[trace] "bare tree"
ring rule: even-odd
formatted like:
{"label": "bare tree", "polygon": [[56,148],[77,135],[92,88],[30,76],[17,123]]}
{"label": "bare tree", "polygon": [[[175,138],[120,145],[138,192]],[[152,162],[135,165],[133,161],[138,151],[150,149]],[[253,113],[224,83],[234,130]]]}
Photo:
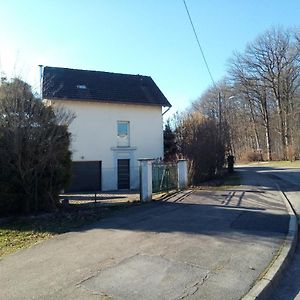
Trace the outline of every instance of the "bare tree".
{"label": "bare tree", "polygon": [[[293,122],[292,113],[294,106],[295,92],[299,86],[299,63],[300,53],[297,49],[291,35],[290,31],[279,29],[273,29],[258,37],[253,43],[247,46],[244,56],[242,58],[242,63],[246,72],[247,80],[258,82],[266,94],[269,89],[276,102],[276,107],[279,120],[279,127],[281,138],[283,154],[283,158],[287,160],[288,147],[293,145],[293,132],[292,134]],[[267,106],[265,104],[264,110]]]}
{"label": "bare tree", "polygon": [[270,114],[269,110],[270,102],[270,94],[269,89],[264,80],[258,77],[254,77],[250,70],[249,72],[249,66],[244,56],[240,54],[236,53],[231,61],[231,67],[230,72],[232,79],[235,84],[234,88],[236,93],[246,102],[250,112],[251,120],[255,135],[256,147],[257,149],[261,149],[261,144],[258,132],[259,122],[261,121],[265,131],[265,140],[267,156],[267,160],[272,160],[272,152],[270,128]]}
{"label": "bare tree", "polygon": [[175,131],[178,148],[183,156],[189,159],[190,163],[189,174],[191,184],[196,184],[203,180],[212,178],[217,175],[224,165],[224,154],[225,150],[221,139],[219,139],[218,126],[214,119],[206,117],[201,113],[193,111],[194,112],[186,112],[176,117],[176,129]]}
{"label": "bare tree", "polygon": [[235,53],[230,61],[229,76],[206,90],[197,101],[193,103],[189,111],[191,113],[197,112],[214,121],[218,128],[218,137],[224,142],[226,150],[239,158],[246,158],[251,156],[251,159],[259,160],[264,157],[268,160],[281,158],[286,159],[300,158],[300,35],[300,31],[276,28],[268,31],[261,35],[253,42],[248,44],[243,53]]}

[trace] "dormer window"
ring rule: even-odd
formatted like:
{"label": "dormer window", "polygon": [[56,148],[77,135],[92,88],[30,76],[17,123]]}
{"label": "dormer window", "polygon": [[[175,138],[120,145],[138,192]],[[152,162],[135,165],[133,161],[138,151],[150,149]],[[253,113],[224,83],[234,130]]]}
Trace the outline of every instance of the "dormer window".
{"label": "dormer window", "polygon": [[77,88],[80,89],[87,89],[86,85],[77,85]]}

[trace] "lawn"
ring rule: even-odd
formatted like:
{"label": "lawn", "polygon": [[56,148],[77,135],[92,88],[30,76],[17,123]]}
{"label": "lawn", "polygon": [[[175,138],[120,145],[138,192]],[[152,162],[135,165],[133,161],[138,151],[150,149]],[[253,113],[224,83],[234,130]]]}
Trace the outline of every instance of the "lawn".
{"label": "lawn", "polygon": [[296,160],[294,161],[275,161],[267,162],[267,165],[271,167],[275,167],[288,168],[300,168],[300,160]]}
{"label": "lawn", "polygon": [[54,235],[50,232],[40,232],[32,227],[30,230],[30,228],[24,229],[26,228],[19,229],[13,225],[9,225],[4,228],[0,228],[0,257],[14,252],[19,249],[26,248],[40,241],[48,238]]}
{"label": "lawn", "polygon": [[46,214],[38,216],[22,217],[16,217],[8,219],[0,225],[0,258],[17,250],[29,247],[39,242],[52,237],[55,235],[76,230],[85,225],[90,224],[110,215],[115,211],[133,205],[138,205],[135,203],[126,203],[120,205],[103,207],[103,206],[83,208],[78,206],[74,207],[71,206],[66,210],[51,214]]}
{"label": "lawn", "polygon": [[241,181],[240,176],[238,172],[234,172],[226,175],[225,176],[223,179],[223,180],[220,185],[220,187],[225,188],[223,189],[229,188],[229,189],[234,187],[237,186],[241,185]]}
{"label": "lawn", "polygon": [[263,163],[263,165],[273,167],[291,168],[300,168],[300,160],[296,160],[298,161],[277,161],[267,162]]}
{"label": "lawn", "polygon": [[241,185],[241,181],[240,176],[238,172],[229,173],[225,170],[223,175],[221,177],[198,184],[195,188],[198,188],[204,190],[225,190],[232,189]]}

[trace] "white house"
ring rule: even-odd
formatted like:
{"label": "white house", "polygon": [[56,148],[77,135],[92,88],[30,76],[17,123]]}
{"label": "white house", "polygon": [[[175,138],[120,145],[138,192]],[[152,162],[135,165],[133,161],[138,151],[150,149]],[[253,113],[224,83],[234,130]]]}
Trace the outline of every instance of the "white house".
{"label": "white house", "polygon": [[74,112],[76,117],[69,128],[72,135],[72,143],[71,147],[73,164],[73,173],[70,191],[82,191],[132,189],[137,189],[139,185],[139,167],[138,159],[145,158],[156,158],[163,157],[163,128],[162,107],[170,107],[171,105],[150,76],[132,75],[52,67],[43,67],[43,100],[52,105],[62,105]]}

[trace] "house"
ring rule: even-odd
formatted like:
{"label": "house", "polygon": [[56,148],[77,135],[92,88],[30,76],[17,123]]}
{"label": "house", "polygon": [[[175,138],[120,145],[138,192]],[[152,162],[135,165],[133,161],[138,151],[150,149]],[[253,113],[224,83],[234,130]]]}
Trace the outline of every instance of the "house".
{"label": "house", "polygon": [[139,166],[138,159],[145,158],[156,158],[163,157],[163,120],[162,113],[163,107],[171,107],[171,105],[150,76],[133,75],[53,67],[43,67],[43,100],[49,105],[62,105],[74,112],[76,117],[70,126],[72,137],[71,147],[73,164],[72,169],[73,176],[70,191],[81,191],[135,189],[139,188]]}

